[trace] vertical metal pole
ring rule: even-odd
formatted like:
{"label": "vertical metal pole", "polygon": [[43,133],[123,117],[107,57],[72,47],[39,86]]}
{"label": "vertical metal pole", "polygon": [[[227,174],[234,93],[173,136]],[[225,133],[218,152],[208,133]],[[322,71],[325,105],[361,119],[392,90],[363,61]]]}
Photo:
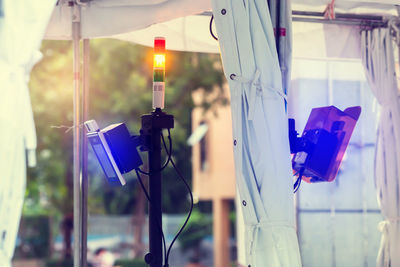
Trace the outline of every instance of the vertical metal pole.
{"label": "vertical metal pole", "polygon": [[[81,185],[82,207],[81,213],[82,211],[81,246],[81,267],[87,267],[87,229],[88,207],[88,142],[86,128],[83,126],[82,135],[82,181]],[[83,91],[82,96],[83,100],[82,109],[83,112],[82,117],[82,121],[84,122],[88,120],[89,104],[89,68],[90,50],[90,46],[89,39],[84,39],[83,42]]]}
{"label": "vertical metal pole", "polygon": [[[331,215],[330,222],[330,232],[332,244],[331,243],[332,247],[331,249],[332,253],[332,267],[336,267],[336,255],[335,234],[335,211],[336,209],[334,199],[334,187],[332,187],[338,185],[336,184],[337,180],[330,185],[329,195],[330,203],[330,217]],[[333,92],[333,87],[332,66],[332,61],[328,60],[327,63],[327,67],[328,89],[328,103],[329,105],[333,105],[333,101],[334,97]]]}
{"label": "vertical metal pole", "polygon": [[[362,180],[362,217],[363,222],[362,223],[363,229],[362,234],[363,232],[363,248],[364,266],[368,266],[368,244],[369,246],[368,237],[369,232],[368,227],[368,205],[367,201],[368,193],[367,182],[366,177],[368,177],[367,173],[365,172],[365,168],[360,168]],[[363,150],[364,146],[364,121],[360,120],[358,123],[358,127],[361,133],[361,137],[360,146]],[[360,89],[360,102],[363,104],[365,96],[364,98],[365,93],[364,93],[367,88],[364,87],[364,83],[361,81],[359,81]],[[359,166],[364,166],[364,155],[361,149],[361,153],[359,161]]]}
{"label": "vertical metal pole", "polygon": [[[161,168],[161,128],[152,127],[151,132],[151,141],[149,153],[148,155],[149,159],[150,176],[149,179],[149,192],[151,201],[149,204],[149,242],[150,252],[152,259],[150,263],[150,267],[162,267],[162,235],[161,231],[160,226],[162,226],[161,193],[161,186],[162,180],[160,168]],[[155,116],[154,112],[151,116]]]}
{"label": "vertical metal pole", "polygon": [[[294,196],[293,200],[295,209],[295,225],[299,244],[301,243],[301,239],[300,214],[300,199],[302,190],[298,190]],[[287,92],[288,96],[287,107],[288,118],[295,118],[294,114],[296,113],[296,108],[295,103],[293,99],[296,99],[296,89],[298,89],[294,86],[291,86],[289,91]]]}
{"label": "vertical metal pole", "polygon": [[[400,39],[397,39],[397,38],[400,38],[400,37],[398,37],[398,34],[396,37],[396,42],[398,50],[398,59],[399,73],[397,74],[400,78]],[[400,5],[398,8],[399,17],[400,19]]]}
{"label": "vertical metal pole", "polygon": [[328,105],[333,105],[333,85],[332,68],[332,62],[328,60],[326,63],[327,65],[327,69],[328,87]]}
{"label": "vertical metal pole", "polygon": [[80,267],[80,262],[81,238],[80,231],[81,227],[80,192],[81,159],[81,139],[80,141],[81,134],[80,127],[81,123],[80,98],[80,50],[79,46],[80,38],[80,13],[79,6],[75,5],[73,8],[72,21],[72,30],[73,52],[73,84],[74,88],[73,99],[73,110],[74,108],[73,123],[74,128],[73,135],[73,198],[74,230],[74,267]]}
{"label": "vertical metal pole", "polygon": [[163,113],[159,107],[154,112],[142,116],[142,123],[141,134],[146,138],[146,147],[148,151],[149,171],[149,193],[150,197],[149,210],[149,243],[150,253],[146,254],[145,259],[146,263],[150,265],[150,267],[162,267],[163,260],[162,224],[162,210],[161,206],[162,200],[162,196],[161,192],[162,186],[161,163],[161,133],[162,129],[172,129],[174,126],[174,116]]}

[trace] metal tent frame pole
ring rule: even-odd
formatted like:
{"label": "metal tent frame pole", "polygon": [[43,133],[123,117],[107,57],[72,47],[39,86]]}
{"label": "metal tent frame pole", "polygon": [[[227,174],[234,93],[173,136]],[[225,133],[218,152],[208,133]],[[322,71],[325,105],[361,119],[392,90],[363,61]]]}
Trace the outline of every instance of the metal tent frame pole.
{"label": "metal tent frame pole", "polygon": [[[87,232],[88,210],[88,145],[87,132],[85,127],[83,127],[82,134],[82,170],[81,193],[81,203],[82,201],[81,211],[81,267],[87,267]],[[84,122],[88,120],[89,104],[89,71],[90,49],[90,44],[89,39],[84,39],[83,42],[83,88],[82,97],[82,121]]]}
{"label": "metal tent frame pole", "polygon": [[73,98],[73,116],[74,120],[73,125],[74,130],[73,133],[73,199],[74,229],[73,233],[74,239],[74,267],[87,267],[87,225],[88,209],[87,205],[88,195],[88,142],[86,136],[86,131],[81,127],[83,120],[86,122],[89,108],[88,104],[89,92],[89,39],[83,39],[83,84],[81,93],[81,74],[80,41],[81,37],[80,9],[80,5],[74,5],[72,17],[72,31],[73,53],[73,85],[74,89]]}
{"label": "metal tent frame pole", "polygon": [[[383,16],[364,14],[355,14],[335,13],[336,18],[331,20],[324,18],[324,12],[318,12],[298,11],[294,10],[292,13],[292,21],[299,22],[321,23],[326,24],[353,25],[352,26],[378,27],[386,27],[388,26]],[[213,16],[212,12],[207,11],[198,15],[209,16]]]}
{"label": "metal tent frame pole", "polygon": [[81,123],[80,88],[80,18],[80,8],[78,5],[74,5],[72,17],[72,31],[73,53],[73,85],[74,89],[73,96],[73,227],[74,244],[73,249],[73,261],[75,267],[79,267],[81,262],[81,219],[81,211],[80,206],[81,202],[80,195],[81,157],[81,132],[80,127]]}
{"label": "metal tent frame pole", "polygon": [[294,11],[292,11],[292,20],[299,22],[306,22],[328,24],[350,25],[354,26],[377,27],[387,27],[387,23],[382,16],[375,15],[361,14],[355,14],[335,13],[336,18],[331,20],[324,18],[324,12]]}

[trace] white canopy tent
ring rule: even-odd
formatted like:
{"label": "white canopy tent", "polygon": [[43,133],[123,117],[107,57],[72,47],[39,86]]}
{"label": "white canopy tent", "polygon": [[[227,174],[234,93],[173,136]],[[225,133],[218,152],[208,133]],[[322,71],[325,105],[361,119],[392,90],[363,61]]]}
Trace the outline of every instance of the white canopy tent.
{"label": "white canopy tent", "polygon": [[[85,39],[105,37],[120,39],[151,46],[154,36],[163,35],[168,39],[167,49],[187,51],[209,52],[214,53],[219,51],[218,44],[209,34],[209,24],[211,5],[211,1],[177,0],[109,0],[77,1],[77,5],[69,5],[70,1],[60,0],[54,10],[45,35],[45,39],[74,39],[76,49],[79,39]],[[396,8],[397,0],[366,0],[362,1],[350,0],[337,0],[336,5],[338,12],[365,13],[375,14],[380,13],[387,15],[396,15]],[[330,0],[293,0],[292,10],[311,11],[323,11]],[[75,131],[75,150],[79,151],[79,138],[80,134],[79,127],[80,122],[78,118],[74,123]],[[75,166],[74,179],[76,189],[75,194],[79,194],[80,166]],[[80,244],[76,242],[76,253],[79,253]],[[294,52],[297,45],[306,47],[306,43],[300,44],[295,43]],[[77,93],[75,102],[81,102]],[[40,36],[40,31],[36,31],[31,33]],[[75,89],[79,93],[79,87],[77,81]],[[319,52],[326,53],[325,47]],[[0,205],[4,205],[7,201],[3,200]],[[43,15],[42,11],[38,10],[38,14]],[[0,29],[5,26],[0,23]],[[297,35],[296,28],[293,35]],[[3,145],[0,151],[4,151]],[[304,28],[305,32],[310,31]],[[79,200],[79,196],[75,201]]]}
{"label": "white canopy tent", "polygon": [[[172,50],[215,53],[219,53],[218,43],[210,36],[209,27],[211,15],[211,1],[175,0],[114,0],[93,0],[82,3],[81,20],[81,39],[105,38],[115,38],[149,46],[153,46],[153,37],[163,35],[168,40],[167,49]],[[72,40],[72,19],[74,7],[69,5],[67,0],[60,0],[52,15],[44,39],[57,40]],[[372,14],[397,15],[396,0],[366,0],[362,1],[350,0],[336,1],[337,12],[357,14]],[[322,12],[330,0],[292,0],[292,10],[309,11],[315,11]]]}

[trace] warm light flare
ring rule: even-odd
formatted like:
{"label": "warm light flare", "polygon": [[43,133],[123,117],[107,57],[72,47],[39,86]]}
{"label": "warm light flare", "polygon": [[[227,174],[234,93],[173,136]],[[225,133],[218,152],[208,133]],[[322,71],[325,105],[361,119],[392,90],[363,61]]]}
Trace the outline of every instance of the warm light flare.
{"label": "warm light flare", "polygon": [[165,83],[165,37],[155,37],[154,41],[154,45],[153,80],[153,108],[156,109],[158,108],[163,109],[164,107]]}
{"label": "warm light flare", "polygon": [[154,57],[154,68],[160,68],[165,69],[165,54],[155,54]]}

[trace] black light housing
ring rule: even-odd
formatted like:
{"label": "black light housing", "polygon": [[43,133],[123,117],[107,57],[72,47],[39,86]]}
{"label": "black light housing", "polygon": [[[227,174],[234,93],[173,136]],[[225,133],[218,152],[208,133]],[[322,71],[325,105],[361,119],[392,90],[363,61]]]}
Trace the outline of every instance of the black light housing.
{"label": "black light housing", "polygon": [[99,128],[97,124],[93,119],[84,123],[88,132],[87,137],[97,157],[105,175],[106,175],[108,182],[112,185],[124,185],[127,183],[121,174],[127,173],[134,169],[136,169],[143,164],[142,160],[137,150],[137,146],[141,145],[137,136],[131,136],[128,129],[124,123],[113,124],[101,130]]}
{"label": "black light housing", "polygon": [[139,145],[139,139],[136,139],[135,136],[131,136],[127,127],[124,123],[119,123],[117,124],[113,124],[101,130],[103,133],[110,147],[111,151],[122,174],[130,172],[132,170],[137,168],[143,164],[142,160],[137,150],[137,146]]}

